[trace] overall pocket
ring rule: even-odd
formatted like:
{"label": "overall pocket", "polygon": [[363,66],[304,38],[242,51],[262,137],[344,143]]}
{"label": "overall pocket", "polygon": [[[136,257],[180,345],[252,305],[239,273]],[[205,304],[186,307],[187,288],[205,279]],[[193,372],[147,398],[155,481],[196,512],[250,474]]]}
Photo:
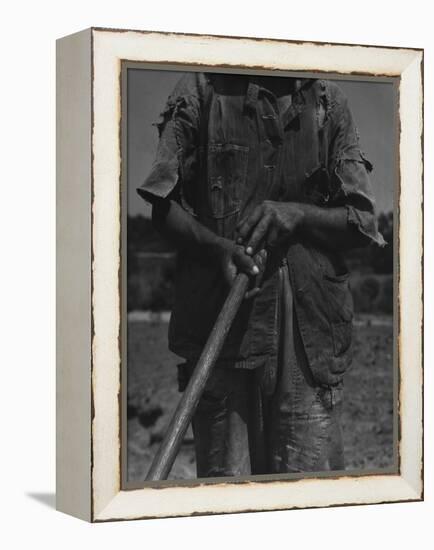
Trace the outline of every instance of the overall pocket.
{"label": "overall pocket", "polygon": [[211,215],[215,218],[223,218],[239,211],[246,182],[247,174],[248,159],[249,147],[227,143],[225,144],[210,144],[208,147],[208,156],[207,160],[208,170],[208,196]]}
{"label": "overall pocket", "polygon": [[325,289],[327,293],[327,298],[332,339],[333,343],[334,355],[338,357],[344,354],[350,348],[352,340],[353,322],[353,302],[351,292],[349,286],[349,273],[347,272],[341,275],[334,275],[324,274],[323,278]]}

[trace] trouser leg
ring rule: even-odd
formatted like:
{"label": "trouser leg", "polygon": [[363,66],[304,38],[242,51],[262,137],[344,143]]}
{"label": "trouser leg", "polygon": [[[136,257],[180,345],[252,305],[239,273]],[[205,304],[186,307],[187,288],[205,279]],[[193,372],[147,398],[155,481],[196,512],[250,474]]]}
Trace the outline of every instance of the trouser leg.
{"label": "trouser leg", "polygon": [[288,275],[282,270],[281,341],[277,382],[276,389],[271,399],[269,416],[267,420],[267,427],[270,433],[269,468],[271,473],[319,471],[344,468],[342,438],[340,426],[340,417],[342,388],[320,387],[315,383],[306,358],[299,332]]}
{"label": "trouser leg", "polygon": [[[195,445],[197,472],[197,477],[245,476],[251,473],[248,420],[249,412],[248,371],[216,368],[211,375],[204,392],[200,400],[192,422]],[[191,374],[192,367],[189,368]]]}
{"label": "trouser leg", "polygon": [[332,413],[333,416],[330,437],[330,443],[329,458],[328,458],[330,470],[344,470],[345,468],[343,437],[341,422],[342,408],[342,388],[332,389],[333,410]]}
{"label": "trouser leg", "polygon": [[[198,477],[242,476],[254,474],[302,472],[344,469],[342,437],[340,424],[342,393],[342,387],[329,388],[318,386],[314,380],[307,361],[298,327],[288,275],[286,268],[282,272],[280,342],[276,373],[271,374],[267,365],[252,371],[240,369],[225,369],[216,367],[211,375],[192,422],[194,434]],[[194,367],[184,366],[189,378]]]}

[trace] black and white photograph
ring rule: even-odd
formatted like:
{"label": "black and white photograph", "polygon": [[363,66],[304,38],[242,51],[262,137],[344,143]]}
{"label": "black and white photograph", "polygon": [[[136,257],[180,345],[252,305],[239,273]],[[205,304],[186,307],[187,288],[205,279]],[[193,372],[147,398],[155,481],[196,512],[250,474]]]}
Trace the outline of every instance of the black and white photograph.
{"label": "black and white photograph", "polygon": [[396,78],[272,72],[174,70],[125,61],[122,74],[122,187],[123,399],[123,472],[125,488],[143,487],[149,480],[235,480],[396,473],[398,469],[399,389],[397,333],[398,311],[396,285],[399,169],[398,82]]}
{"label": "black and white photograph", "polygon": [[430,251],[434,222],[432,146],[434,79],[432,18],[426,2],[349,4],[339,0],[303,2],[144,2],[26,1],[3,4],[2,171],[3,300],[2,381],[2,548],[118,550],[125,547],[180,550],[264,549],[407,550],[432,539],[434,479],[429,469],[434,453],[434,370],[428,367],[434,352],[433,256]]}
{"label": "black and white photograph", "polygon": [[434,453],[434,339],[433,242],[434,174],[431,149],[434,138],[434,45],[429,3],[327,2],[143,2],[140,1],[3,2],[2,169],[2,398],[2,523],[0,546],[6,549],[118,550],[142,545],[147,549],[346,550],[403,550],[432,547],[434,478],[430,470]]}

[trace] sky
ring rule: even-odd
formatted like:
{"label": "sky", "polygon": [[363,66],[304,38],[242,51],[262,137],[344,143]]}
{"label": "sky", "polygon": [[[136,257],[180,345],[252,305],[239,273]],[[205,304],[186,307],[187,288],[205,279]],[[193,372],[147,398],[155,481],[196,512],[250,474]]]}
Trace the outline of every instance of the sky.
{"label": "sky", "polygon": [[[391,210],[393,206],[393,192],[398,176],[397,168],[396,125],[397,106],[392,82],[339,80],[338,84],[347,96],[359,131],[361,146],[374,167],[371,177],[378,212]],[[128,215],[142,214],[148,216],[151,208],[137,195],[136,190],[150,171],[157,145],[157,130],[152,124],[158,117],[164,106],[168,96],[183,73],[169,70],[128,69],[127,129],[128,195]]]}

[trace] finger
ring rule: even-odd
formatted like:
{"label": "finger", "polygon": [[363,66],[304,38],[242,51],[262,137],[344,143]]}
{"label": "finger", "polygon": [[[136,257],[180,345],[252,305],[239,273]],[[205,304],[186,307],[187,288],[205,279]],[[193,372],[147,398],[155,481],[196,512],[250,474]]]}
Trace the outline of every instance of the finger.
{"label": "finger", "polygon": [[259,275],[256,278],[256,282],[255,286],[257,287],[261,287],[262,286],[262,282],[266,268],[267,252],[265,249],[263,249],[255,255],[254,260],[260,271]]}
{"label": "finger", "polygon": [[260,243],[268,232],[269,227],[271,219],[269,215],[262,218],[260,222],[255,227],[250,237],[246,247],[246,254],[252,255],[255,251]]}
{"label": "finger", "polygon": [[223,272],[224,278],[225,281],[227,285],[231,286],[234,281],[236,277],[237,271],[237,267],[232,263],[228,263],[225,267]]}
{"label": "finger", "polygon": [[235,260],[236,266],[238,270],[252,276],[258,275],[260,271],[259,268],[253,259],[245,253],[244,249],[240,249],[240,252],[236,255]]}
{"label": "finger", "polygon": [[267,258],[267,250],[264,248],[263,248],[255,255],[253,259],[257,264],[261,264],[261,265],[265,263]]}
{"label": "finger", "polygon": [[255,256],[254,259],[255,264],[258,268],[258,269],[260,273],[263,269],[263,262],[261,257],[257,256]]}
{"label": "finger", "polygon": [[251,232],[253,228],[257,225],[263,215],[263,211],[261,206],[257,206],[250,215],[245,218],[238,224],[237,228],[238,234],[238,238],[237,243],[240,238],[244,242]]}
{"label": "finger", "polygon": [[254,288],[246,292],[245,296],[244,297],[245,300],[251,299],[253,298],[262,292],[262,289],[258,287],[254,287]]}

